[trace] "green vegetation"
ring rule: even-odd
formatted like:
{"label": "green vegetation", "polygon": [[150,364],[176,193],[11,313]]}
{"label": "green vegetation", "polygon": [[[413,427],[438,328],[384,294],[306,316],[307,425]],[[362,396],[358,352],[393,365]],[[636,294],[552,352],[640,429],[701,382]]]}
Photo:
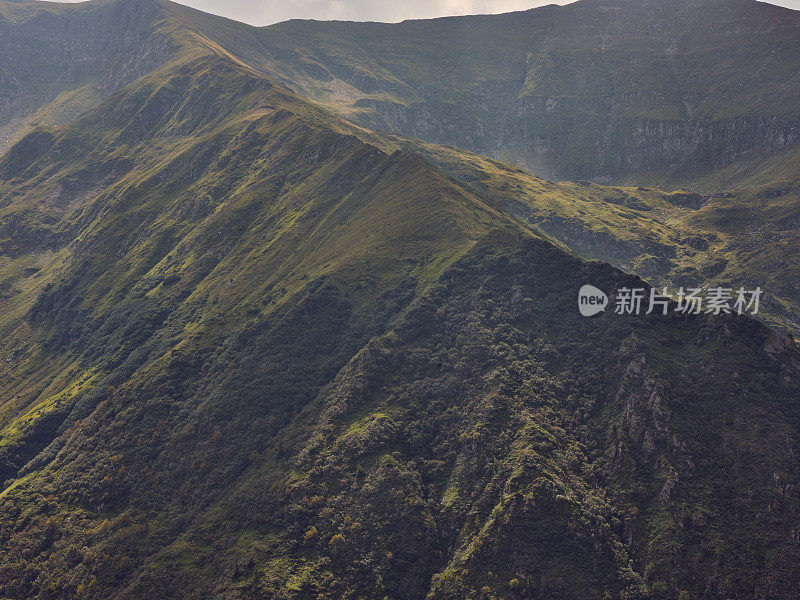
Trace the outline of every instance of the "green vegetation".
{"label": "green vegetation", "polygon": [[671,289],[694,286],[763,289],[766,294],[760,315],[772,326],[795,337],[800,337],[800,297],[795,283],[800,276],[797,263],[800,233],[800,181],[790,178],[788,171],[798,152],[750,168],[747,179],[739,179],[740,186],[727,192],[700,194],[685,191],[665,192],[655,188],[601,185],[590,182],[552,182],[497,161],[459,149],[389,135],[360,134],[386,150],[403,149],[425,157],[487,203],[525,221],[585,258],[605,261],[636,274],[656,285],[666,285]]}
{"label": "green vegetation", "polygon": [[[712,191],[716,170],[694,181],[703,194],[626,185],[547,181],[518,168],[456,148],[370,131],[341,118],[359,116],[314,90],[336,55],[340,70],[329,82],[345,98],[347,77],[386,101],[429,102],[409,81],[424,78],[462,94],[472,89],[459,72],[490,86],[513,63],[491,49],[524,47],[538,26],[547,42],[532,56],[525,94],[556,88],[563,97],[579,94],[582,83],[547,29],[568,10],[552,7],[509,17],[455,19],[393,26],[295,23],[258,30],[161,2],[123,0],[76,5],[0,3],[0,19],[26,36],[36,19],[71,36],[64,14],[111,37],[118,20],[142,36],[108,60],[126,74],[100,87],[108,63],[47,89],[35,120],[20,127],[0,163],[0,595],[8,599],[271,598],[521,599],[792,598],[800,596],[800,537],[797,533],[800,356],[792,341],[753,319],[731,316],[579,316],[575,292],[588,281],[609,289],[644,284],[637,276],[577,255],[612,262],[656,282],[762,284],[771,294],[768,319],[797,331],[798,302],[793,263],[798,191],[791,174],[792,154],[725,167],[737,175],[735,192]],[[482,52],[431,71],[421,39],[435,40],[440,54],[471,28]],[[661,99],[657,107],[629,109],[671,120],[686,116]],[[291,92],[301,71],[278,73],[295,62],[308,74],[304,91],[325,106]],[[57,106],[91,107],[78,118],[56,119]],[[354,29],[372,34],[362,45],[342,41]],[[574,56],[592,66],[593,37]],[[665,71],[641,68],[641,80],[660,82]],[[96,52],[93,37],[71,59]],[[446,25],[462,29],[448,38],[434,33]],[[373,80],[351,52],[364,52]],[[459,99],[442,99],[459,116]]]}

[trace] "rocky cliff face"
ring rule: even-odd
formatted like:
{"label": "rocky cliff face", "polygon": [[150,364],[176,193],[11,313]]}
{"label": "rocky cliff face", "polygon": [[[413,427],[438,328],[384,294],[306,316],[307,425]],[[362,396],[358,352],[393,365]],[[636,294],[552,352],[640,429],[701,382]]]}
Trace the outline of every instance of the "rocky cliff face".
{"label": "rocky cliff face", "polygon": [[123,2],[97,2],[76,8],[29,3],[20,3],[15,10],[0,10],[0,151],[32,127],[70,122],[116,90],[152,71],[164,62],[172,52],[172,41],[159,28],[164,9],[156,1],[134,0]]}
{"label": "rocky cliff face", "polygon": [[[726,119],[712,120],[707,118],[679,120],[637,119],[613,117],[606,120],[588,119],[573,100],[543,97],[523,98],[504,111],[499,106],[500,90],[485,90],[485,95],[474,96],[483,113],[477,119],[466,107],[454,106],[434,96],[421,103],[408,106],[384,100],[360,100],[355,105],[371,112],[356,119],[368,126],[449,145],[463,147],[500,160],[510,160],[544,177],[563,179],[592,179],[608,184],[630,174],[650,170],[679,174],[694,175],[727,166],[739,160],[758,158],[778,153],[797,144],[800,139],[800,118],[758,115],[747,115]],[[499,118],[492,114],[492,108],[501,113]],[[616,99],[610,98],[603,104],[613,104]]]}
{"label": "rocky cliff face", "polygon": [[[726,119],[712,120],[707,118],[680,120],[614,118],[598,123],[587,122],[568,102],[544,98],[537,98],[521,104],[502,125],[493,147],[483,149],[499,158],[506,147],[526,167],[535,172],[538,165],[551,165],[550,172],[557,177],[569,179],[591,178],[601,182],[611,182],[624,175],[650,170],[693,175],[727,166],[739,160],[762,158],[794,146],[800,139],[800,118],[782,118],[777,116],[747,115]],[[585,141],[586,146],[575,143],[576,139]]]}
{"label": "rocky cliff face", "polygon": [[164,62],[170,51],[166,29],[183,26],[185,35],[201,36],[304,95],[339,110],[358,124],[466,149],[516,163],[549,178],[614,181],[700,174],[754,157],[769,156],[796,145],[800,136],[800,50],[796,42],[800,29],[800,13],[748,0],[656,3],[643,0],[583,0],[564,7],[550,6],[510,15],[440,19],[396,24],[289,22],[261,29],[222,21],[196,11],[154,0],[101,2],[70,9],[22,4],[0,12],[0,144],[7,144],[32,125],[65,122],[95,105],[111,92]]}

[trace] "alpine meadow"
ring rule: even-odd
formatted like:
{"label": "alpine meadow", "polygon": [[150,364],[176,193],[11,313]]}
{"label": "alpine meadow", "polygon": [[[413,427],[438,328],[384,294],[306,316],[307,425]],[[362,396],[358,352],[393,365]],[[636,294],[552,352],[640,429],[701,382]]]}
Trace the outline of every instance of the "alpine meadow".
{"label": "alpine meadow", "polygon": [[295,20],[258,28],[163,0],[95,0],[77,3],[0,0],[0,600],[795,600],[800,597],[800,66],[800,12],[753,0],[584,0],[512,13],[384,23]]}

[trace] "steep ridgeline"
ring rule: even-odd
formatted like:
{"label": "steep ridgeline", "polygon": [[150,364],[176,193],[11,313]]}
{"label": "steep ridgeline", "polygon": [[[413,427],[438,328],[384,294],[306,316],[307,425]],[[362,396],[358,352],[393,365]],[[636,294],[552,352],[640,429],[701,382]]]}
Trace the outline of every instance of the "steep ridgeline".
{"label": "steep ridgeline", "polygon": [[[0,2],[0,24],[6,31],[5,83],[0,84],[0,97],[15,98],[2,118],[9,143],[32,131],[35,124],[69,123],[122,85],[169,61],[173,65],[213,53],[271,74],[290,87],[360,123],[459,144],[513,160],[565,176],[611,174],[621,184],[607,187],[588,182],[556,183],[469,152],[339,124],[337,128],[391,153],[397,149],[420,153],[496,209],[528,221],[585,258],[605,260],[661,286],[762,287],[766,292],[763,313],[769,323],[800,337],[800,267],[795,259],[800,248],[800,147],[795,142],[798,13],[754,2],[629,2],[581,2],[508,15],[444,19],[396,24],[293,22],[259,29],[158,0],[124,0],[58,5],[21,1]],[[16,281],[37,269],[42,256],[25,254],[22,247],[52,225],[19,218],[16,208],[5,206],[0,227],[0,297],[8,296]],[[93,190],[101,177],[84,169],[49,190],[54,204]],[[25,164],[27,153],[46,147],[47,133],[38,132],[16,147],[8,160]],[[644,180],[670,190],[692,188],[703,196],[640,187]],[[38,108],[35,115],[22,119],[20,110]]]}
{"label": "steep ridgeline", "polygon": [[[608,261],[661,285],[684,286],[762,287],[767,293],[764,313],[769,322],[798,336],[800,329],[800,270],[794,258],[800,248],[800,148],[797,144],[798,13],[755,2],[586,2],[560,7],[554,6],[508,15],[416,21],[393,25],[296,21],[259,29],[163,2],[163,19],[177,31],[189,30],[207,44],[283,81],[286,85],[362,124],[471,148],[535,167],[536,173],[614,180],[631,187],[552,183],[470,153],[350,130],[385,149],[403,148],[421,152],[492,205],[530,221],[584,257]],[[638,186],[648,181],[668,189],[695,189],[704,195],[670,194]]]}
{"label": "steep ridgeline", "polygon": [[353,128],[219,51],[163,67],[116,93],[70,126],[36,129],[0,159],[1,238],[16,247],[3,257],[0,346],[0,597],[12,599],[269,598],[576,598],[792,598],[800,594],[799,479],[798,471],[800,356],[793,346],[754,320],[741,317],[578,315],[576,290],[589,281],[608,290],[641,282],[604,264],[580,260],[411,151],[388,152],[349,133]]}
{"label": "steep ridgeline", "polygon": [[800,13],[752,0],[583,0],[564,6],[549,6],[507,15],[458,17],[393,24],[291,21],[259,29],[241,26],[175,7],[186,20],[251,65],[273,75],[299,93],[334,108],[364,126],[467,149],[523,166],[545,177],[619,183],[630,178],[640,183],[685,182],[739,161],[782,153],[800,140]]}
{"label": "steep ridgeline", "polygon": [[[353,311],[401,285],[410,294],[491,229],[518,224],[456,186],[415,155],[399,152],[388,155],[354,137],[335,132],[336,120],[269,81],[229,61],[210,56],[154,73],[119,93],[70,127],[30,133],[0,161],[3,234],[16,245],[12,256],[4,257],[2,329],[8,377],[3,379],[3,446],[7,473],[19,468],[48,441],[36,432],[57,426],[77,402],[77,394],[122,367],[128,375],[187,336],[215,336],[258,321],[263,313],[279,320],[312,289],[349,290],[347,299],[328,307],[335,319],[329,324],[309,323],[313,330],[338,325],[357,347],[373,324]],[[297,349],[303,349],[303,337],[295,330]]]}
{"label": "steep ridgeline", "polygon": [[761,161],[735,169],[743,184],[737,189],[703,195],[684,191],[666,192],[652,187],[604,186],[587,181],[569,182],[550,182],[523,170],[463,150],[383,134],[366,136],[387,149],[402,149],[421,154],[496,208],[521,218],[584,257],[609,262],[660,286],[681,287],[763,288],[765,295],[760,315],[774,327],[800,337],[800,265],[796,259],[800,252],[800,185],[793,164],[800,164],[800,147],[778,159]]}

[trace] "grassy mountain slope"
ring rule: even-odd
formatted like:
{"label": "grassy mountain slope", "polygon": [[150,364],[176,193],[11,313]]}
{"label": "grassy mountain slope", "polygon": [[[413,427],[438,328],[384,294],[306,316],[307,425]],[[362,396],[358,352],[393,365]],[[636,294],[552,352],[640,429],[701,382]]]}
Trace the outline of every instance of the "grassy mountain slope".
{"label": "grassy mountain slope", "polygon": [[[5,467],[14,470],[1,493],[2,593],[9,598],[277,597],[509,598],[539,594],[568,598],[761,595],[786,598],[796,594],[798,543],[789,530],[795,519],[798,353],[764,327],[747,319],[606,316],[586,321],[574,311],[574,292],[585,280],[612,287],[637,281],[601,264],[581,262],[497,213],[413,155],[385,153],[323,125],[321,112],[240,67],[209,58],[156,76],[113,97],[75,127],[53,133],[54,145],[33,164],[58,179],[86,159],[71,138],[100,130],[114,149],[126,140],[133,167],[66,219],[63,230],[80,230],[41,275],[51,283],[34,294],[35,283],[11,299],[26,308],[26,318],[3,337],[14,340],[12,393],[31,408],[4,430]],[[168,90],[174,95],[146,122],[113,120],[135,98],[150,104]],[[27,389],[45,369],[51,387],[34,398]],[[187,150],[166,154],[158,139]],[[18,469],[25,450],[36,456]],[[232,104],[228,89],[244,90]]]}
{"label": "grassy mountain slope", "polygon": [[[166,302],[201,302],[218,327],[292,304],[307,286],[331,279],[365,303],[411,275],[424,282],[488,230],[513,221],[472,197],[413,155],[399,152],[387,155],[353,137],[336,133],[321,121],[324,114],[268,81],[226,61],[210,57],[152,74],[63,131],[38,131],[23,139],[3,160],[3,233],[16,244],[6,266],[3,328],[25,337],[31,323],[44,319],[53,327],[43,347],[85,352],[84,344],[100,335],[110,347],[92,352],[97,355],[114,354],[121,358],[145,339],[147,327],[118,348],[114,329],[137,317],[118,311],[132,293],[151,327],[162,326]],[[60,405],[60,390],[48,390],[44,399],[35,388],[30,397],[14,399],[26,411],[33,402],[37,418]],[[30,383],[42,380],[40,345],[32,345]],[[95,324],[108,321],[110,330],[100,334]],[[426,215],[425,226],[417,225],[418,212]],[[17,338],[8,351],[20,355]],[[436,217],[432,216],[431,198],[436,198]],[[8,431],[18,434],[16,420]]]}
{"label": "grassy mountain slope", "polygon": [[682,287],[762,288],[765,292],[762,315],[771,325],[796,337],[800,328],[800,297],[795,283],[800,275],[795,259],[799,248],[798,234],[800,223],[800,188],[790,173],[798,152],[757,164],[737,165],[741,186],[725,192],[699,194],[682,190],[667,193],[656,188],[600,185],[584,180],[576,182],[552,182],[525,171],[463,150],[385,134],[355,132],[389,151],[400,149],[420,154],[492,206],[527,222],[585,258],[605,261],[638,275],[656,285],[666,285],[672,290]]}
{"label": "grassy mountain slope", "polygon": [[[799,593],[798,470],[800,355],[793,343],[747,317],[607,316],[584,320],[575,309],[575,291],[587,281],[609,290],[642,282],[603,263],[585,261],[554,245],[541,231],[576,213],[622,237],[624,219],[685,200],[653,190],[619,190],[616,204],[601,185],[553,184],[464,152],[371,134],[289,91],[183,21],[167,20],[178,50],[161,67],[118,91],[70,125],[39,127],[23,136],[0,160],[0,598],[95,598],[661,598],[796,597]],[[625,241],[645,247],[675,238],[665,216],[639,225]],[[680,227],[725,227],[700,209]]]}

